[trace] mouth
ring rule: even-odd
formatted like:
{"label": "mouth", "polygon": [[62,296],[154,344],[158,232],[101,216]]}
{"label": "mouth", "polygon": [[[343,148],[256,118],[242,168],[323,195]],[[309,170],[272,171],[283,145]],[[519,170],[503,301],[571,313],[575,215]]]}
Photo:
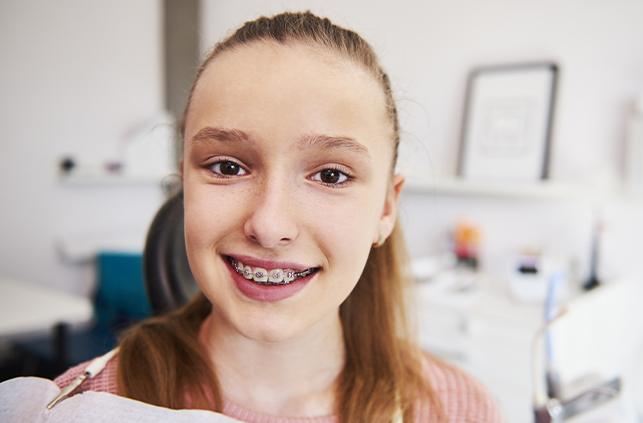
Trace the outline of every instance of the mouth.
{"label": "mouth", "polygon": [[224,254],[224,258],[231,266],[233,271],[247,280],[252,281],[260,285],[270,286],[279,285],[288,285],[309,277],[320,271],[321,267],[314,267],[295,269],[291,268],[301,266],[294,266],[282,268],[272,267],[267,266],[264,267],[247,264],[238,259]]}

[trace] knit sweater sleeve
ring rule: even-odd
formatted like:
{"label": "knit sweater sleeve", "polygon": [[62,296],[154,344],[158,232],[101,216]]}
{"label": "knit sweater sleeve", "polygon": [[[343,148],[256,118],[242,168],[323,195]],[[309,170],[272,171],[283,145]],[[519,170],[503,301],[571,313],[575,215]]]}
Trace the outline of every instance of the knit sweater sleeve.
{"label": "knit sweater sleeve", "polygon": [[[441,404],[443,412],[448,422],[456,423],[500,423],[504,421],[501,413],[494,399],[481,383],[467,373],[453,365],[431,356],[427,354],[424,371]],[[436,416],[436,410],[432,409],[429,404],[423,403],[416,410],[416,422],[434,421]]]}

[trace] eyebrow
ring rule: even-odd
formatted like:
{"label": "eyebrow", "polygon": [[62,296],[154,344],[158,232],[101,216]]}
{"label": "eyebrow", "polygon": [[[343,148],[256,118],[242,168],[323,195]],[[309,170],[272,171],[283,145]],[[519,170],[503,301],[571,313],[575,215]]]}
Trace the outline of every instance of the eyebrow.
{"label": "eyebrow", "polygon": [[198,143],[208,142],[214,140],[218,140],[224,142],[237,142],[254,144],[254,142],[248,134],[243,131],[236,129],[228,129],[216,127],[204,127],[195,134],[192,139],[193,142]]}
{"label": "eyebrow", "polygon": [[[341,149],[355,152],[370,159],[370,155],[368,149],[362,144],[350,137],[342,136],[334,136],[315,134],[305,134],[298,141],[298,149],[315,148],[321,148],[326,150]],[[192,141],[196,143],[206,143],[215,140],[226,143],[239,143],[255,145],[256,143],[248,133],[238,129],[230,129],[218,127],[204,127],[193,136]]]}
{"label": "eyebrow", "polygon": [[370,156],[367,148],[352,138],[341,136],[333,136],[323,135],[310,134],[302,136],[298,143],[300,149],[310,148],[313,147],[322,148],[326,150],[341,149],[352,151],[370,158]]}

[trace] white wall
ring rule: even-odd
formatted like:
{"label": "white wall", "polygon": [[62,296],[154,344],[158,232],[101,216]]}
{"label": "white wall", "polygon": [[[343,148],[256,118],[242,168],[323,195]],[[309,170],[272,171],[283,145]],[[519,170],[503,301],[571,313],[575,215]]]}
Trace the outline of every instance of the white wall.
{"label": "white wall", "polygon": [[547,59],[556,60],[562,68],[557,119],[554,134],[553,177],[580,180],[597,176],[597,170],[611,174],[619,173],[626,107],[643,88],[643,52],[640,41],[643,37],[643,2],[626,0],[608,2],[578,0],[562,2],[550,0],[538,2],[502,0],[479,2],[469,0],[377,2],[369,1],[268,1],[256,0],[241,2],[203,0],[203,40],[205,49],[239,24],[258,15],[282,11],[310,9],[358,31],[375,47],[396,88],[407,144],[421,142],[427,147],[432,169],[424,174],[450,174],[454,172],[466,74],[475,65]]}
{"label": "white wall", "polygon": [[[84,163],[118,158],[127,133],[162,109],[162,68],[161,3],[153,0],[134,2],[11,0],[0,3],[0,125],[2,129],[0,183],[4,206],[0,212],[0,274],[85,294],[91,287],[91,267],[72,265],[60,259],[55,246],[60,237],[93,238],[123,233],[140,242],[161,196],[150,186],[74,188],[60,185],[57,175],[58,158],[69,153]],[[481,2],[460,0],[448,2],[426,1],[387,2],[353,1],[202,1],[202,52],[246,19],[287,9],[312,9],[362,33],[374,46],[393,81],[403,126],[401,168],[415,181],[454,174],[465,81],[468,70],[474,65],[544,59],[558,60],[562,68],[551,174],[557,180],[598,184],[620,179],[624,127],[628,105],[643,88],[643,52],[636,40],[643,40],[643,25],[637,25],[643,10],[641,1],[599,1],[535,2],[500,0]],[[408,195],[404,197],[403,217],[414,256],[436,251],[456,217],[466,216],[481,224],[485,237],[484,261],[488,267],[498,266],[504,254],[520,246],[541,246],[568,255],[582,269],[586,267],[591,211],[584,205],[529,204],[482,199]],[[643,235],[640,225],[635,227],[639,209],[615,207],[611,254],[614,259],[607,267],[617,274],[636,262],[633,232]]]}
{"label": "white wall", "polygon": [[[455,173],[466,78],[470,69],[477,65],[544,60],[555,60],[561,68],[556,116],[553,131],[552,178],[569,183],[580,183],[591,187],[618,184],[621,179],[625,124],[628,110],[643,88],[643,2],[623,0],[609,2],[576,0],[562,2],[551,0],[536,2],[504,0],[483,1],[459,0],[446,2],[410,0],[397,2],[371,1],[248,1],[202,0],[202,51],[207,51],[216,41],[248,19],[285,10],[311,10],[359,32],[373,45],[392,80],[398,103],[402,127],[401,170],[414,181],[425,181]],[[485,198],[446,198],[438,196],[406,195],[403,201],[403,217],[412,254],[417,256],[433,252],[441,246],[450,226],[461,216],[481,224],[484,236],[483,264],[492,271],[499,272],[508,254],[520,247],[537,247],[564,256],[574,263],[581,275],[587,271],[592,210],[587,204],[502,201]],[[610,239],[605,268],[611,268],[613,276],[627,272],[636,258],[632,251],[633,231],[643,237],[643,225],[635,212],[620,210],[607,217]]]}
{"label": "white wall", "polygon": [[162,82],[161,3],[155,0],[137,1],[64,0],[54,2],[43,0],[10,0],[0,2],[0,126],[2,133],[0,144],[0,191],[2,195],[0,214],[0,276],[49,285],[72,292],[88,294],[93,280],[91,265],[74,266],[61,260],[55,246],[60,237],[91,238],[126,236],[139,243],[161,198],[159,190],[149,186],[99,187],[62,187],[58,177],[58,159],[71,153],[81,163],[97,163],[119,158],[126,134],[143,121],[162,110],[163,100]]}

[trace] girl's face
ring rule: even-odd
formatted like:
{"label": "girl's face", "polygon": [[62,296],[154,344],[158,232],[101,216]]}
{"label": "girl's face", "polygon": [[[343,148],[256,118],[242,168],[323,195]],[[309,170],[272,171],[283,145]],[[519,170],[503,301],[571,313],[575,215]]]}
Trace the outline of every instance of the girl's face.
{"label": "girl's face", "polygon": [[218,317],[246,337],[266,341],[284,340],[324,322],[336,324],[340,305],[355,286],[364,268],[372,243],[390,234],[395,220],[396,205],[403,179],[390,176],[393,150],[391,125],[386,113],[384,93],[374,78],[358,65],[318,48],[296,43],[286,46],[270,42],[256,42],[222,53],[208,65],[195,87],[186,122],[184,157],[181,166],[184,191],[186,244],[190,267],[201,289],[213,304]]}

